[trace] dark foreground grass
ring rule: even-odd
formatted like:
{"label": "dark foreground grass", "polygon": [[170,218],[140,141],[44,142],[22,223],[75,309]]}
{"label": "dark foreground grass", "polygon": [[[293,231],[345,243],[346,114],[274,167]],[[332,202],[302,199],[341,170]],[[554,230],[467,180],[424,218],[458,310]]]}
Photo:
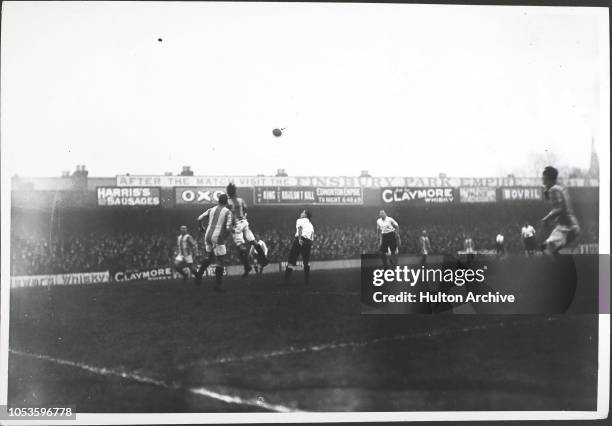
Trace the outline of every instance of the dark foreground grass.
{"label": "dark foreground grass", "polygon": [[189,391],[200,388],[252,401],[258,400],[292,409],[318,411],[509,410],[592,410],[596,409],[597,358],[597,316],[473,316],[451,315],[429,316],[381,316],[360,314],[359,270],[312,272],[312,285],[306,287],[297,274],[294,285],[287,289],[277,286],[280,276],[273,274],[257,277],[227,279],[228,294],[213,293],[207,285],[200,287],[178,281],[149,282],[12,290],[11,295],[10,346],[13,350],[37,354],[99,368],[115,369],[162,381],[168,388],[13,353],[9,359],[9,404],[45,406],[74,405],[79,412],[191,412],[266,411],[266,407],[221,401]]}

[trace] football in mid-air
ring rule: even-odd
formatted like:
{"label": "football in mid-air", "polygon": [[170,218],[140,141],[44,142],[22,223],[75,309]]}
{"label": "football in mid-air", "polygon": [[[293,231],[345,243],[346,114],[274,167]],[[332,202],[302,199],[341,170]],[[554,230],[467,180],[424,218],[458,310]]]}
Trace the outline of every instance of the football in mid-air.
{"label": "football in mid-air", "polygon": [[282,130],[278,128],[274,128],[272,132],[275,137],[280,137],[282,134]]}

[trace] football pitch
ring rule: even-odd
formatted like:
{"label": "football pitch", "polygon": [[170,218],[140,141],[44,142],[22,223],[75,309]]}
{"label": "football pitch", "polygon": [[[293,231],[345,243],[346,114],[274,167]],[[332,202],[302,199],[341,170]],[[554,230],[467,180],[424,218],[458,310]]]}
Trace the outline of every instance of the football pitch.
{"label": "football pitch", "polygon": [[220,412],[510,410],[596,410],[597,381],[597,315],[536,316],[532,315],[360,315],[360,271],[356,269],[312,271],[310,286],[306,286],[299,271],[288,288],[280,286],[281,274],[225,278],[226,293],[213,293],[211,277],[200,287],[177,280],[43,288],[26,288],[11,290],[9,377],[9,405],[32,406],[74,406],[77,412]]}

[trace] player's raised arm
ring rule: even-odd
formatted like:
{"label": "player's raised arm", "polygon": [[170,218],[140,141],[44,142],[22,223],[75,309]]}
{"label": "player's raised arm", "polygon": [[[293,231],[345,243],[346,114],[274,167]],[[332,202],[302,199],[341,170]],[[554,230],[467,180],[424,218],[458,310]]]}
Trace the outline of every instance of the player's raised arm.
{"label": "player's raised arm", "polygon": [[197,220],[199,225],[201,229],[205,229],[204,223],[209,219],[210,209],[207,210],[199,216]]}

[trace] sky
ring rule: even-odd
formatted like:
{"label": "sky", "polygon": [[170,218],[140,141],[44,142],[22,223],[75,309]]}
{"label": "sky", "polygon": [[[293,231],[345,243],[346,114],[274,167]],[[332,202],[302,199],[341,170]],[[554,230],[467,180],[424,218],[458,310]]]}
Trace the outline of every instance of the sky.
{"label": "sky", "polygon": [[[9,173],[24,176],[57,176],[84,163],[92,176],[177,173],[187,164],[199,175],[270,175],[282,167],[291,175],[358,175],[362,169],[378,176],[435,176],[442,171],[450,176],[498,176],[526,168],[533,154],[552,152],[562,164],[588,168],[593,139],[600,153],[609,151],[608,105],[600,94],[609,90],[608,34],[607,9],[589,8],[351,4],[185,3],[158,3],[4,2],[2,14],[1,150]],[[272,128],[285,128],[282,137],[273,137]]]}

